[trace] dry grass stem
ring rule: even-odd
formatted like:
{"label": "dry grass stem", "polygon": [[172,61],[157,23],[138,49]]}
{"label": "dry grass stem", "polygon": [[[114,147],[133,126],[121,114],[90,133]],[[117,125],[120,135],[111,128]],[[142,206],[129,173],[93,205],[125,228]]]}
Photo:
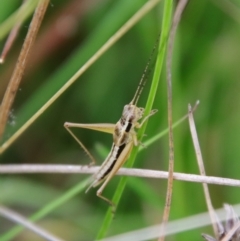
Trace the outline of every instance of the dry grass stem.
{"label": "dry grass stem", "polygon": [[[0,60],[0,64],[3,63],[4,63],[6,57],[14,42],[18,34],[20,28],[22,24],[22,20],[20,18],[19,22],[17,22],[13,29],[11,31],[9,35],[3,48],[2,55],[1,53]],[[27,1],[25,0],[23,0],[22,5]]]}
{"label": "dry grass stem", "polygon": [[[50,164],[46,165],[36,164],[27,164],[19,165],[12,164],[8,165],[0,165],[0,174],[23,174],[46,173],[71,174],[91,174],[97,172],[100,166],[89,167],[88,165],[56,165]],[[190,182],[203,183],[240,187],[240,180],[218,177],[208,176],[204,176],[193,174],[187,174],[175,172],[173,175],[174,180],[177,180]],[[169,175],[167,171],[160,171],[143,169],[131,168],[121,168],[117,173],[117,175],[131,176],[147,178],[156,178],[167,179]]]}
{"label": "dry grass stem", "polygon": [[[206,176],[203,160],[200,145],[198,139],[196,128],[192,111],[192,110],[190,103],[188,107],[189,113],[189,124],[192,138],[196,155],[197,160],[199,168],[200,173],[202,176]],[[208,187],[206,183],[203,183],[204,194],[206,199],[207,206],[209,211],[209,213],[212,223],[215,235],[217,238],[218,230],[216,223],[216,219],[215,212],[212,205],[211,198],[210,196]]]}
{"label": "dry grass stem", "polygon": [[43,0],[45,1],[40,1],[37,7],[32,20],[28,33],[26,37],[22,48],[15,68],[12,76],[4,96],[1,104],[0,115],[0,138],[1,140],[8,119],[9,113],[15,98],[17,92],[27,63],[27,59],[29,55],[31,49],[42,21],[44,15],[49,2],[49,0]]}
{"label": "dry grass stem", "polygon": [[174,142],[173,137],[172,116],[172,78],[171,73],[172,57],[174,41],[177,28],[179,22],[181,17],[181,15],[187,3],[187,0],[180,0],[176,8],[174,15],[170,32],[168,44],[167,59],[167,82],[168,104],[168,116],[169,138],[169,173],[167,191],[165,204],[162,223],[160,234],[159,241],[164,241],[165,236],[164,233],[165,226],[168,221],[169,217],[172,197],[173,184],[174,160]]}
{"label": "dry grass stem", "polygon": [[22,24],[21,22],[17,23],[16,24],[12,30],[11,31],[7,39],[2,51],[0,58],[0,64],[4,63],[6,57],[14,42],[18,34],[20,28]]}

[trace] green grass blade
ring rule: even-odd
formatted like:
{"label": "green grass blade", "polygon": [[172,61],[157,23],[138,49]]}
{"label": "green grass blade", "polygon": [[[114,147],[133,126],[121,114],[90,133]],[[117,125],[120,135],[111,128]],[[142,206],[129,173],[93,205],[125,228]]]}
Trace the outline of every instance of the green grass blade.
{"label": "green grass blade", "polygon": [[[169,27],[165,23],[163,20],[163,24],[161,36],[159,44],[159,52],[157,57],[155,69],[150,91],[149,94],[145,110],[146,110],[146,115],[151,112],[152,107],[156,94],[163,64],[163,62],[166,50],[166,41],[169,31]],[[101,239],[105,237],[108,230],[113,219],[113,215],[111,209],[111,207],[109,207],[104,220],[101,228],[97,236],[97,239]],[[117,206],[119,202],[127,182],[127,177],[122,177],[117,188],[112,200],[115,204],[117,208]],[[133,150],[129,159],[126,166],[129,168],[132,167],[136,158],[138,150],[138,147],[134,147]],[[140,141],[144,133],[147,123],[145,123],[139,132],[138,136],[139,136]],[[164,13],[164,16],[168,17],[169,15],[169,11],[171,11],[171,9],[167,8],[165,8],[166,13]]]}
{"label": "green grass blade", "polygon": [[15,12],[0,25],[0,40],[1,40],[9,33],[16,23],[22,22],[28,18],[33,12],[38,3],[38,1],[36,0],[30,0],[32,1],[27,1]]}

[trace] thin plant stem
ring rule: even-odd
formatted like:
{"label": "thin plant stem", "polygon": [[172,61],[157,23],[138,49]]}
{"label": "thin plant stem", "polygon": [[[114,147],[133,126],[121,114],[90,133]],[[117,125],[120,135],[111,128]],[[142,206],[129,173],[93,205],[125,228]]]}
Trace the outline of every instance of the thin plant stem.
{"label": "thin plant stem", "polygon": [[[76,165],[44,164],[8,164],[4,165],[0,165],[0,174],[32,174],[39,173],[44,174],[48,173],[55,174],[91,174],[95,173],[99,170],[100,166],[94,166],[90,167],[89,165]],[[174,172],[173,175],[173,179],[175,180],[191,182],[202,183],[240,187],[240,180],[227,178],[218,177],[210,176],[205,176],[193,174],[189,174]],[[169,173],[165,171],[154,170],[131,168],[120,168],[116,175],[146,178],[166,179],[169,177]]]}
{"label": "thin plant stem", "polygon": [[13,211],[5,207],[0,205],[0,216],[4,217],[16,223],[20,224],[24,227],[28,229],[42,237],[47,240],[52,241],[63,241],[63,240],[59,238],[45,230],[41,228],[35,224],[29,221],[24,217]]}
{"label": "thin plant stem", "polygon": [[[200,145],[198,139],[198,137],[195,124],[193,115],[191,111],[191,107],[190,103],[188,107],[189,111],[189,124],[192,138],[196,155],[197,161],[199,167],[199,171],[202,176],[206,176],[206,174],[203,161]],[[215,212],[213,208],[209,191],[208,186],[206,183],[203,183],[203,188],[206,201],[209,212],[213,227],[215,235],[216,238],[218,235],[218,229],[216,219]]]}
{"label": "thin plant stem", "polygon": [[[165,205],[163,215],[162,223],[160,231],[159,241],[164,241],[165,224],[167,223],[170,211],[171,200],[172,194],[173,176],[174,158],[173,134],[172,129],[172,87],[171,78],[167,78],[167,94],[168,101],[167,99],[168,106],[168,113],[169,143],[169,171],[168,184],[166,196]],[[165,34],[166,38],[169,34],[169,31],[171,22],[172,4],[172,0],[169,0],[165,1],[162,27],[165,31]],[[166,69],[170,71],[170,67]],[[169,50],[168,53],[169,55]]]}
{"label": "thin plant stem", "polygon": [[2,40],[11,30],[16,24],[18,22],[22,22],[28,18],[32,13],[36,7],[38,3],[38,0],[27,0],[29,1],[25,1],[24,4],[22,4],[20,8],[15,11],[11,16],[0,25],[0,40]]}
{"label": "thin plant stem", "polygon": [[39,1],[39,3],[35,11],[28,33],[26,37],[22,48],[15,68],[12,76],[2,101],[0,111],[0,138],[1,140],[8,119],[9,113],[13,103],[23,75],[25,68],[27,64],[27,60],[35,39],[43,19],[46,10],[49,2],[49,0],[42,0],[44,1]]}
{"label": "thin plant stem", "polygon": [[[4,45],[0,58],[0,62],[1,64],[4,63],[6,57],[14,42],[18,34],[20,28],[22,24],[22,20],[20,20],[22,19],[18,20],[13,28],[10,33]],[[27,1],[25,0],[23,0],[22,3],[22,5]]]}
{"label": "thin plant stem", "polygon": [[[44,217],[50,213],[55,209],[62,205],[66,202],[71,199],[75,196],[80,192],[84,190],[85,187],[89,181],[89,179],[87,179],[76,185],[69,190],[60,197],[57,199],[51,202],[37,212],[29,218],[32,221],[36,221]],[[7,241],[12,239],[18,235],[24,228],[20,226],[16,226],[9,231],[2,235],[0,238],[1,241]]]}
{"label": "thin plant stem", "polygon": [[[172,112],[172,75],[171,71],[172,67],[172,56],[175,37],[178,24],[179,24],[182,13],[188,1],[189,0],[180,0],[176,8],[173,18],[172,25],[170,33],[168,45],[167,60],[167,72],[168,106],[168,115],[169,137],[169,174],[167,191],[164,211],[162,224],[161,228],[162,228],[159,239],[159,241],[164,241],[165,236],[164,234],[164,230],[165,226],[168,221],[170,213],[171,204],[173,188],[174,162],[174,144],[173,135]],[[169,3],[169,5],[171,4],[173,3]]]}

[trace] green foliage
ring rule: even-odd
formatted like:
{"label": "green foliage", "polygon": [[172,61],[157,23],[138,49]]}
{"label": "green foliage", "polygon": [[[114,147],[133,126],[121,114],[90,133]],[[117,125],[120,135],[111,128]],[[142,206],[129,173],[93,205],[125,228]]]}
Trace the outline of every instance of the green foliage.
{"label": "green foliage", "polygon": [[[234,18],[234,12],[224,12],[212,1],[189,1],[181,20],[177,33],[174,50],[172,75],[173,81],[173,117],[175,122],[187,113],[187,104],[200,100],[200,105],[194,114],[207,175],[239,179],[239,166],[238,161],[240,156],[238,144],[240,136],[239,113],[240,102],[239,97],[240,56],[239,49],[240,35],[239,24]],[[25,163],[52,164],[86,164],[90,161],[63,127],[65,121],[84,123],[115,123],[120,117],[123,106],[131,101],[161,27],[163,7],[162,2],[143,18],[96,62],[46,111],[24,133],[10,148],[2,154],[1,164]],[[4,138],[7,139],[43,105],[146,1],[140,0],[134,1],[120,0],[118,1],[99,1],[86,7],[75,19],[75,28],[71,35],[56,42],[53,32],[46,30],[53,28],[52,22],[65,16],[62,11],[70,5],[70,1],[55,1],[49,8],[36,42],[37,47],[33,51],[12,111],[14,117],[8,127]],[[24,215],[38,219],[58,236],[66,240],[93,240],[97,235],[103,223],[107,211],[110,218],[111,212],[105,202],[96,197],[93,189],[86,194],[82,191],[84,183],[82,176],[73,174],[63,175],[48,174],[40,175],[10,175],[0,176],[0,202]],[[166,181],[142,179],[128,177],[126,188],[122,195],[118,185],[119,177],[114,177],[104,191],[105,196],[112,197],[116,189],[121,198],[115,216],[106,232],[108,236],[156,224],[161,220],[166,191]],[[173,198],[170,220],[181,218],[206,211],[206,207],[201,184],[174,181]],[[187,120],[174,129],[175,161],[175,171],[187,173],[198,173],[197,165]],[[143,137],[143,143],[167,128],[167,92],[164,61],[163,68],[153,107],[160,111],[149,120],[146,131],[147,137]],[[133,167],[160,170],[168,170],[168,142],[167,135],[146,148],[137,157]],[[97,142],[110,149],[112,136],[88,130],[73,130],[101,164],[104,159],[96,147]],[[0,72],[1,77],[0,92],[2,97],[26,33],[28,23],[24,23],[16,42]],[[239,202],[239,196],[236,188],[231,187],[209,186],[214,207],[221,207],[223,203],[235,204]],[[170,236],[168,240],[201,240],[200,232],[210,233],[203,229]],[[0,4],[0,21],[7,19],[17,6],[9,1]],[[138,105],[145,107],[152,81],[150,76]],[[1,219],[0,223],[8,223],[0,226],[0,235],[10,235],[16,228],[9,231],[14,226]],[[19,235],[17,240],[34,240],[26,230]],[[61,24],[59,31],[68,32]],[[49,40],[40,42],[42,36]],[[53,230],[56,225],[62,228]],[[53,43],[52,48],[47,47]]]}

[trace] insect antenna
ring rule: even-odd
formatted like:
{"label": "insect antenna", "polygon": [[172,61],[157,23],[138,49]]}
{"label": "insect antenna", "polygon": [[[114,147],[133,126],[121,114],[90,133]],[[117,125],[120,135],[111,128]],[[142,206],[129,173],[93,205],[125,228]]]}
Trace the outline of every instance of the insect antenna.
{"label": "insect antenna", "polygon": [[148,78],[147,78],[149,73],[148,70],[149,70],[149,66],[150,64],[156,49],[159,41],[160,35],[159,35],[155,44],[153,48],[150,56],[147,62],[147,64],[145,68],[142,76],[138,85],[137,89],[133,98],[131,102],[129,103],[135,105],[136,105],[138,101],[144,87]]}

